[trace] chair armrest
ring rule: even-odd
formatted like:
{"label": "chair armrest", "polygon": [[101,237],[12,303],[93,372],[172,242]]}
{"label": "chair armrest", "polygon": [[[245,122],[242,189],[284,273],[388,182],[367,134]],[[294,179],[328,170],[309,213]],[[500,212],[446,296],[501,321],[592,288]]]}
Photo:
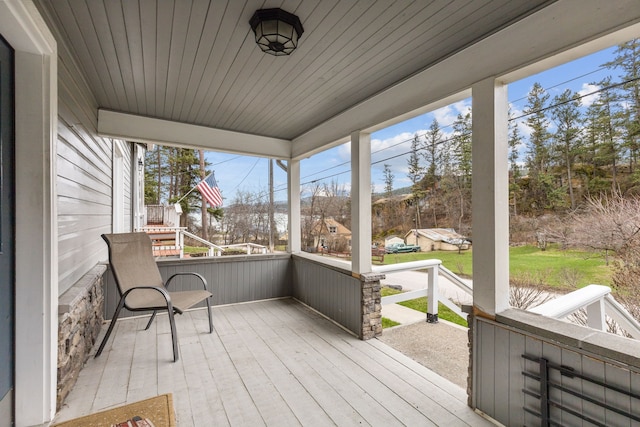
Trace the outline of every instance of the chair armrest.
{"label": "chair armrest", "polygon": [[[154,290],[160,293],[164,298],[167,303],[167,310],[174,310],[173,306],[169,292],[165,289],[160,287],[150,286],[137,286],[129,289],[121,296],[121,300],[125,300],[126,297],[131,291],[136,290],[144,289],[149,290]],[[180,314],[183,313],[179,310]]]}
{"label": "chair armrest", "polygon": [[169,277],[169,278],[165,283],[165,287],[169,287],[170,282],[177,276],[186,275],[190,275],[198,277],[202,282],[204,290],[208,290],[208,284],[206,280],[201,274],[193,272],[178,272],[180,273],[176,273]]}

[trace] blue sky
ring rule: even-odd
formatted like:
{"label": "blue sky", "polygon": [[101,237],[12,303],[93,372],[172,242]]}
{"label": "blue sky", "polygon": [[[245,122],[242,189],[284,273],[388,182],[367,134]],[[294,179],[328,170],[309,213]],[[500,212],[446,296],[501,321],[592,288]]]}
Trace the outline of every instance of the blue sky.
{"label": "blue sky", "polygon": [[[372,183],[376,191],[382,191],[384,186],[383,169],[384,162],[390,164],[394,178],[394,187],[398,188],[410,185],[406,176],[407,164],[407,156],[393,157],[408,151],[414,134],[424,134],[436,117],[445,136],[451,131],[450,126],[459,113],[464,113],[470,108],[470,98],[442,108],[381,130],[372,134],[372,162],[382,161],[372,166]],[[599,81],[612,74],[612,70],[601,69],[601,65],[613,59],[615,46],[589,56],[510,84],[508,90],[508,95],[514,115],[519,115],[526,103],[526,95],[536,81],[549,91],[550,99],[568,89],[585,94],[598,89],[590,83]],[[238,192],[266,195],[268,190],[268,159],[212,152],[207,152],[207,160],[212,164],[209,168],[215,170],[216,178],[225,200],[225,205],[231,202]],[[304,189],[310,186],[309,182],[327,183],[336,182],[348,191],[350,186],[350,144],[345,144],[301,161],[301,181]],[[275,200],[286,200],[286,174],[275,165],[274,171]],[[583,99],[584,104],[592,103],[592,98],[588,97]],[[522,133],[527,134],[526,126],[519,126]],[[612,76],[615,83],[617,76]]]}

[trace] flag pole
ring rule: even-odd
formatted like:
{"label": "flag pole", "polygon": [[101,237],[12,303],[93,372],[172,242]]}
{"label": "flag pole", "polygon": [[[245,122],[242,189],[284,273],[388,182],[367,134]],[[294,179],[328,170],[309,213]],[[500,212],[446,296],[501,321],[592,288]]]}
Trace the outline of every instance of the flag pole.
{"label": "flag pole", "polygon": [[[178,204],[194,190],[195,190],[198,184],[195,184],[197,185],[192,188],[176,202],[174,203],[177,204]],[[204,178],[199,181],[201,182],[205,180],[211,175],[215,172],[212,172]]]}

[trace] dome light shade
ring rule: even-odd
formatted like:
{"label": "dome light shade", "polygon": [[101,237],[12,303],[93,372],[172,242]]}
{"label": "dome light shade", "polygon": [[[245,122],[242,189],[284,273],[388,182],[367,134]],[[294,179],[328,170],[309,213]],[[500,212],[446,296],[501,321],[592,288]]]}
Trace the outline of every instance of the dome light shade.
{"label": "dome light shade", "polygon": [[251,27],[255,34],[255,40],[261,50],[272,55],[279,56],[289,55],[297,47],[299,38],[304,31],[301,23],[298,17],[290,13],[278,8],[256,10],[249,22]]}

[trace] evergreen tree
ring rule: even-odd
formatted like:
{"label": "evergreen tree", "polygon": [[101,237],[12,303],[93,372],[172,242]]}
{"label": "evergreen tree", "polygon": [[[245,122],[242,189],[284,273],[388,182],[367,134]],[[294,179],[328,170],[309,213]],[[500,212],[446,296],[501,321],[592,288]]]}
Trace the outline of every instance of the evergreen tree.
{"label": "evergreen tree", "polygon": [[[191,149],[157,146],[154,150],[147,152],[145,158],[145,204],[172,204],[181,199],[181,205],[183,212],[188,213],[196,206],[200,206],[202,200],[198,191],[192,191],[187,197],[183,198],[200,180],[200,161],[195,150]],[[182,226],[186,226],[187,215],[181,215]]]}
{"label": "evergreen tree", "polygon": [[441,190],[449,193],[447,197],[443,197],[447,211],[447,215],[450,219],[450,224],[460,231],[462,230],[464,220],[470,211],[471,201],[471,156],[472,146],[471,113],[467,112],[465,115],[459,114],[453,124],[453,135],[451,139],[451,146],[452,164],[449,172],[445,171],[442,181]]}
{"label": "evergreen tree", "polygon": [[[518,196],[520,191],[519,183],[521,176],[521,171],[518,163],[519,157],[519,148],[522,142],[522,137],[519,132],[518,124],[515,120],[509,119],[509,140],[508,138],[509,153],[508,157],[510,168],[509,181],[509,190],[513,200],[513,215],[518,215],[518,210],[517,205],[519,198]],[[510,111],[508,116],[512,117],[512,112]]]}
{"label": "evergreen tree", "polygon": [[384,188],[386,197],[391,197],[393,189],[394,176],[391,170],[390,165],[385,163],[384,166],[384,171],[383,171],[385,182],[385,186]]}
{"label": "evergreen tree", "polygon": [[622,111],[623,143],[629,153],[629,161],[630,171],[633,172],[637,164],[640,147],[640,39],[636,38],[629,41],[618,46],[616,50],[614,59],[603,66],[620,71],[620,78],[624,83],[618,90],[620,100],[624,107]]}
{"label": "evergreen tree", "polygon": [[421,183],[422,188],[429,194],[429,205],[431,208],[434,228],[438,226],[438,199],[436,196],[439,177],[439,173],[443,168],[446,163],[447,157],[443,155],[444,151],[441,146],[443,142],[443,136],[438,121],[434,118],[425,137],[422,146],[422,154],[426,163],[425,173]]}
{"label": "evergreen tree", "polygon": [[[597,166],[606,167],[610,170],[611,176],[611,191],[618,191],[618,168],[622,154],[621,152],[622,148],[619,125],[621,117],[618,107],[619,98],[616,92],[612,90],[603,90],[591,107],[594,119],[593,128],[597,135],[598,145],[594,162]],[[601,87],[606,87],[611,86],[611,76],[595,84]]]}
{"label": "evergreen tree", "polygon": [[453,124],[454,137],[454,156],[455,168],[459,177],[465,184],[465,186],[470,184],[472,171],[472,129],[471,112],[468,112],[464,115],[459,113]]}
{"label": "evergreen tree", "polygon": [[434,188],[438,178],[439,165],[441,168],[443,157],[440,145],[442,142],[442,133],[438,121],[434,118],[425,137],[425,139],[422,143],[422,154],[426,164],[425,173],[422,182],[422,188],[428,190]]}
{"label": "evergreen tree", "polygon": [[554,151],[565,170],[570,201],[570,205],[572,209],[576,209],[576,202],[573,187],[573,167],[575,162],[581,151],[581,141],[579,137],[582,124],[579,108],[580,106],[578,95],[567,89],[562,94],[555,97],[553,102],[556,107],[552,109],[551,115],[556,124],[557,129],[554,135]]}
{"label": "evergreen tree", "polygon": [[416,133],[411,143],[411,147],[408,162],[408,170],[407,175],[412,184],[412,196],[415,207],[415,220],[416,228],[421,228],[421,223],[419,205],[424,193],[419,184],[423,176],[424,170],[420,163],[420,157],[419,153],[420,145],[420,141],[418,136]]}
{"label": "evergreen tree", "polygon": [[526,161],[529,176],[526,202],[529,208],[536,212],[540,212],[549,207],[549,195],[553,188],[553,178],[548,174],[550,163],[549,134],[548,129],[549,121],[545,113],[549,96],[540,84],[536,82],[529,93],[524,111],[527,116],[526,123],[531,130],[528,146]]}

